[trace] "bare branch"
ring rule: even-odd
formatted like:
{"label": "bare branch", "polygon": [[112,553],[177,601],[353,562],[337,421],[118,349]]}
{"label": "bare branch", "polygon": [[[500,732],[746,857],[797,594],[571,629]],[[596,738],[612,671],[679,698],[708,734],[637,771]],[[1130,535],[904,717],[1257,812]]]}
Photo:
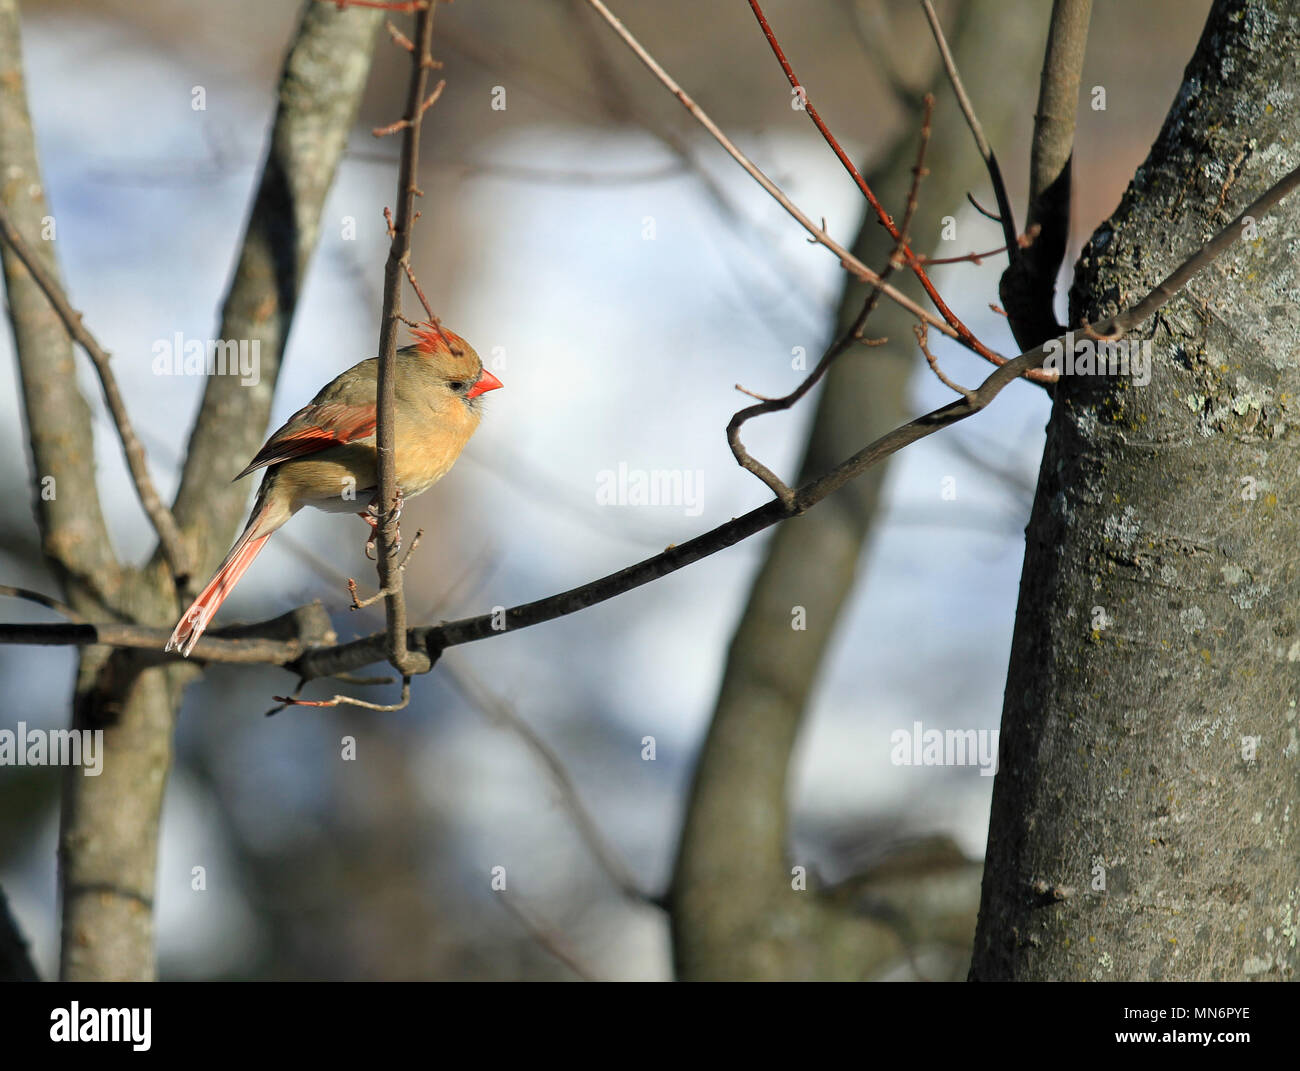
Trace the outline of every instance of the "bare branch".
{"label": "bare branch", "polygon": [[815,223],[785,195],[775,183],[744,154],[650,54],[601,0],[587,0],[641,61],[750,176],[798,222],[814,240],[834,253],[843,268],[867,284],[879,287],[885,296],[931,327],[956,340],[997,365],[1006,361],[1005,357],[974,342],[946,321],[925,310],[910,298],[884,281],[879,274],[868,267]]}
{"label": "bare branch", "polygon": [[[126,574],[114,554],[95,481],[93,424],[90,407],[77,384],[75,355],[66,329],[29,272],[10,247],[1,243],[8,317],[11,324],[33,466],[33,481],[44,493],[34,496],[35,517],[42,540],[42,552],[56,573],[66,598],[84,613],[124,610],[123,586]],[[42,234],[54,219],[45,196],[23,76],[18,0],[0,0],[0,168],[5,180],[0,186],[0,202],[17,229],[26,235]],[[42,241],[36,255],[51,276],[58,278],[54,241]]]}
{"label": "bare branch", "polygon": [[[403,118],[385,126],[374,128],[372,134],[377,137],[387,136],[412,127],[413,119]],[[445,80],[440,80],[430,95],[420,104],[416,113],[416,119],[420,118],[440,97],[446,85]],[[398,44],[405,47],[399,40]]]}
{"label": "bare branch", "polygon": [[922,257],[922,262],[927,265],[944,265],[968,262],[979,266],[985,258],[1000,254],[1007,251],[1005,246],[984,252],[974,252],[962,255],[949,257]]}
{"label": "bare branch", "polygon": [[[241,465],[261,444],[297,300],[320,234],[321,213],[363,95],[380,14],[306,4],[281,69],[274,122],[217,337],[247,343],[260,358],[258,383],[246,385],[233,376],[209,376],[185,458],[180,488],[172,508],[197,573],[206,573],[225,553],[245,511],[248,485],[230,483]],[[156,974],[153,911],[160,815],[182,687],[198,674],[194,668],[161,665],[149,652],[98,649],[82,653],[74,712],[74,727],[112,726],[105,734],[103,774],[89,779],[70,769],[65,779],[59,849],[63,934],[61,976],[69,980],[151,980]],[[117,615],[157,625],[175,619],[176,597],[160,554],[146,569],[129,572]],[[289,615],[273,640],[292,639],[301,648],[335,642],[327,615],[319,608]],[[86,486],[59,486],[58,500],[86,513],[96,508],[93,480]],[[49,424],[61,435],[75,436],[76,412],[70,407]],[[71,604],[97,618],[109,614],[87,612],[69,591]],[[94,631],[96,626],[59,626]],[[224,636],[247,637],[242,629]]]}
{"label": "bare branch", "polygon": [[74,623],[85,623],[87,619],[72,607],[57,599],[29,589],[8,585],[0,585],[0,596],[7,596],[26,600],[56,611]]}
{"label": "bare branch", "polygon": [[368,77],[381,12],[353,10],[340,13],[332,2],[306,6],[280,76],[279,102],[255,196],[222,312],[219,338],[247,340],[260,354],[260,382],[247,387],[233,376],[209,376],[198,415],[186,448],[182,479],[172,510],[194,553],[197,573],[206,574],[225,554],[246,513],[247,483],[231,483],[245,459],[257,453],[267,428],[286,343],[295,315],[300,291],[320,235],[322,211],[359,108]]}
{"label": "bare branch", "polygon": [[378,712],[395,712],[406,708],[410,701],[410,677],[403,677],[400,700],[392,704],[380,704],[340,694],[326,700],[306,700],[298,698],[297,692],[292,696],[275,696],[271,697],[282,706],[267,712],[268,717],[288,707],[295,706],[322,708],[329,708],[347,706]]}
{"label": "bare branch", "polygon": [[[1049,36],[1045,51],[1031,153],[1030,197],[1026,228],[1038,221],[1050,232],[1047,212],[1054,207],[1040,202],[1049,195],[1061,200],[1065,211],[1063,222],[1068,225],[1069,171],[1072,153],[1080,84],[1090,22],[1092,0],[1054,0]],[[1057,185],[1063,175],[1064,187]]]}
{"label": "bare branch", "polygon": [[378,542],[377,565],[380,589],[385,595],[389,663],[408,680],[412,673],[424,671],[425,661],[411,656],[407,649],[407,619],[402,570],[396,563],[400,493],[395,472],[396,342],[402,307],[401,279],[410,273],[411,238],[419,163],[419,142],[425,108],[439,97],[441,86],[429,97],[427,87],[432,60],[430,52],[436,2],[418,12],[398,175],[396,219],[386,213],[392,237],[385,269],[383,307],[378,355],[377,414],[376,445],[379,490],[376,534]]}
{"label": "bare branch", "polygon": [[999,215],[1009,256],[1014,260],[1019,249],[1013,213],[1002,175],[994,153],[986,138],[966,92],[936,13],[930,0],[921,0],[922,7],[928,20],[946,72],[961,110],[970,128],[981,156],[984,160],[993,186],[998,205]]}
{"label": "bare branch", "polygon": [[[957,337],[970,349],[996,364],[1001,358],[982,343],[947,305],[930,279],[923,265],[925,261],[912,250],[904,237],[908,227],[899,228],[880,202],[859,170],[822,119],[798,79],[763,12],[758,0],[747,0],[771,48],[793,89],[799,93],[802,107],[854,181],[883,225],[899,245],[902,255],[942,317],[957,333]],[[923,97],[919,104],[928,111],[924,126],[929,127],[929,110],[934,102]]]}
{"label": "bare branch", "polygon": [[317,2],[329,4],[341,11],[350,8],[372,9],[397,13],[412,13],[427,9],[434,0],[317,0]]}
{"label": "bare branch", "polygon": [[928,334],[925,324],[916,324],[914,330],[918,345],[926,359],[929,366],[940,382],[955,392],[969,399],[972,393],[969,389],[949,379],[939,366],[937,360],[928,347]]}
{"label": "bare branch", "polygon": [[1073,146],[1080,82],[1087,41],[1092,0],[1055,0],[1043,62],[1031,153],[1029,198],[1025,234],[1033,238],[1018,257],[1014,256],[998,287],[1015,337],[1024,348],[1061,333],[1054,309],[1056,279],[1064,257],[1069,235]]}
{"label": "bare branch", "polygon": [[[790,511],[777,499],[714,529],[624,569],[574,589],[504,611],[408,630],[407,648],[416,673],[429,672],[443,649],[547,622],[603,602],[701,560],[814,505],[880,461],[908,445],[984,409],[1009,382],[1046,360],[1045,346],[1000,365],[969,398],[937,409],[887,433],[829,472],[795,490]],[[308,680],[333,676],[387,659],[389,647],[387,631],[337,645],[304,649],[287,644],[253,640],[231,641],[206,633],[191,655],[191,662],[251,662],[281,665]],[[175,659],[180,655],[162,652],[167,630],[115,624],[69,625],[0,625],[0,642],[54,645],[99,644],[149,650],[156,661]],[[244,626],[244,633],[254,636],[262,626]]]}
{"label": "bare branch", "polygon": [[118,434],[137,495],[159,538],[159,545],[179,591],[192,594],[192,573],[178,527],[170,511],[163,503],[148,472],[148,465],[143,448],[136,435],[110,365],[110,358],[84,326],[81,314],[72,309],[57,280],[46,270],[13,223],[4,207],[0,204],[0,237],[23,263],[65,326],[69,335],[89,356],[96,370],[107,406]]}
{"label": "bare branch", "polygon": [[[364,609],[385,598],[395,589],[383,589],[364,599],[360,599],[357,586],[354,579],[349,577],[346,582],[351,600],[350,608],[354,610]],[[410,558],[424,534],[424,529],[419,529],[407,548],[397,568],[398,574],[403,574]]]}
{"label": "bare branch", "polygon": [[[879,299],[882,287],[878,283],[869,293],[859,314],[844,334],[829,347],[813,370],[795,390],[781,398],[764,398],[738,386],[745,393],[759,399],[759,404],[748,407],[734,414],[727,427],[728,444],[739,465],[755,475],[771,489],[787,511],[794,512],[794,492],[767,467],[752,456],[740,440],[739,431],[747,421],[759,415],[788,409],[798,402],[822,377],[834,361],[856,341],[861,340],[863,328]],[[923,116],[919,148],[908,196],[902,227],[897,228],[889,221],[896,238],[894,249],[880,273],[881,283],[901,266],[901,257],[908,251],[907,236],[917,205],[919,185],[924,172],[924,159],[931,132],[933,97],[927,93],[923,100]]]}

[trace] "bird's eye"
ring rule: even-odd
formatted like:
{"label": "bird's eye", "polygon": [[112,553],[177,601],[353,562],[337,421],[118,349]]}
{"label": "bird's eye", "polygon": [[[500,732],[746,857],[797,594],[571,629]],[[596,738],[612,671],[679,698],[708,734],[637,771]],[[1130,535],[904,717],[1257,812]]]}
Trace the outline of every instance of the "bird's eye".
{"label": "bird's eye", "polygon": [[465,383],[461,381],[454,381],[449,384],[450,389],[454,392],[459,393],[465,388]]}

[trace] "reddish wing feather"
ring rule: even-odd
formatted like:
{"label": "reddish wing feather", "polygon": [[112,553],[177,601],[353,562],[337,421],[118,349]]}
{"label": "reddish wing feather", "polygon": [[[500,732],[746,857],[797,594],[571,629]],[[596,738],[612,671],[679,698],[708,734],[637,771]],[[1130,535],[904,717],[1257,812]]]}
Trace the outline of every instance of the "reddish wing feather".
{"label": "reddish wing feather", "polygon": [[260,468],[307,455],[335,446],[363,439],[374,433],[376,426],[376,408],[374,404],[360,406],[336,403],[306,406],[297,412],[273,435],[236,479],[240,478]]}

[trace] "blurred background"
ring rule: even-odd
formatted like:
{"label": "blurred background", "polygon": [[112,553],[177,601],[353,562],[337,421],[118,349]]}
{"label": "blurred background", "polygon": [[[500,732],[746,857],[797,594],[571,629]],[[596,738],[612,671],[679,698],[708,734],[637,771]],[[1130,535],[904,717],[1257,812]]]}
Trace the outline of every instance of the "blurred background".
{"label": "blurred background", "polygon": [[[472,343],[505,385],[452,475],[406,508],[404,531],[426,530],[406,580],[412,619],[431,623],[537,599],[623,567],[762,504],[769,492],[732,460],[723,430],[747,389],[779,395],[800,382],[791,360],[802,346],[811,368],[833,332],[842,272],[701,130],[579,1],[460,0],[438,10],[434,48],[448,85],[426,124],[414,266],[437,314]],[[562,764],[604,839],[653,898],[669,884],[694,759],[714,709],[727,650],[770,532],[650,585],[560,621],[451,650],[401,713],[300,709],[262,717],[293,679],[282,671],[214,668],[186,694],[164,815],[158,894],[161,976],[176,979],[567,979],[575,976],[490,889],[492,867],[506,867],[514,903],[598,978],[667,979],[672,973],[668,919],[659,907],[624,897],[597,863],[524,724]],[[26,3],[22,60],[70,298],[109,352],[162,492],[172,494],[203,384],[197,377],[153,375],[156,340],[212,337],[262,158],[280,64],[301,12],[298,0],[104,0]],[[890,466],[851,593],[808,702],[790,772],[791,857],[833,882],[893,844],[937,833],[975,864],[983,853],[992,780],[975,769],[893,766],[890,733],[913,725],[997,728],[1027,519],[1049,401],[1041,388],[1015,383],[988,413],[906,449]],[[793,200],[847,244],[858,231],[864,204],[801,110],[743,0],[630,0],[612,5],[674,76]],[[363,111],[324,213],[322,237],[293,327],[273,423],[277,425],[339,371],[374,353],[398,140],[369,134],[402,112],[406,57],[381,38]],[[1178,86],[1209,2],[1097,0],[1081,99],[1069,263],[1140,165]],[[934,46],[913,2],[772,0],[765,10],[818,110],[863,166],[919,127],[915,96],[931,76]],[[382,608],[349,613],[343,577],[374,585],[360,522],[303,513],[275,540],[223,611],[225,621],[264,618],[321,598],[343,639],[382,627]],[[46,977],[57,966],[57,770],[0,767],[0,883]],[[975,107],[1005,111],[994,140],[1021,220],[1046,9],[1033,25],[1012,26],[969,79]],[[8,331],[0,333],[3,453],[0,581],[53,592],[30,511],[31,473]],[[0,647],[0,727],[67,725],[75,654],[65,649]],[[154,547],[87,364],[83,389],[95,401],[100,486],[120,557],[141,562]],[[941,292],[989,346],[1016,353],[1006,323],[991,310],[1004,257],[934,270]],[[962,202],[929,202],[923,185],[914,244],[941,257],[998,248],[1001,231]],[[748,424],[749,449],[789,481],[795,477],[815,403]],[[618,467],[689,475],[699,498],[670,505],[609,504],[597,490]],[[913,415],[951,400],[906,336],[890,340],[910,366],[903,403]],[[961,166],[982,204],[994,201],[965,134],[929,156],[931,173]],[[986,367],[942,341],[934,349],[954,379],[977,383]],[[4,621],[55,620],[39,608],[5,600]],[[941,241],[942,217],[955,217],[956,240]],[[205,867],[207,891],[191,890],[193,867]],[[1105,87],[1105,111],[1091,108],[1093,86]],[[356,738],[356,761],[340,758],[346,736]]]}

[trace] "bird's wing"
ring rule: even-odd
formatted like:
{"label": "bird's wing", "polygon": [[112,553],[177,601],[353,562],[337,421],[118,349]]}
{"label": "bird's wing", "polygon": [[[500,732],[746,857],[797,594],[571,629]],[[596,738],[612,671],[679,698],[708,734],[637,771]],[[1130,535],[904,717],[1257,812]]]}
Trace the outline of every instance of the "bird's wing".
{"label": "bird's wing", "polygon": [[270,438],[236,480],[260,468],[307,455],[335,446],[357,441],[372,435],[376,428],[376,407],[374,403],[358,405],[336,402],[310,404],[297,412]]}

